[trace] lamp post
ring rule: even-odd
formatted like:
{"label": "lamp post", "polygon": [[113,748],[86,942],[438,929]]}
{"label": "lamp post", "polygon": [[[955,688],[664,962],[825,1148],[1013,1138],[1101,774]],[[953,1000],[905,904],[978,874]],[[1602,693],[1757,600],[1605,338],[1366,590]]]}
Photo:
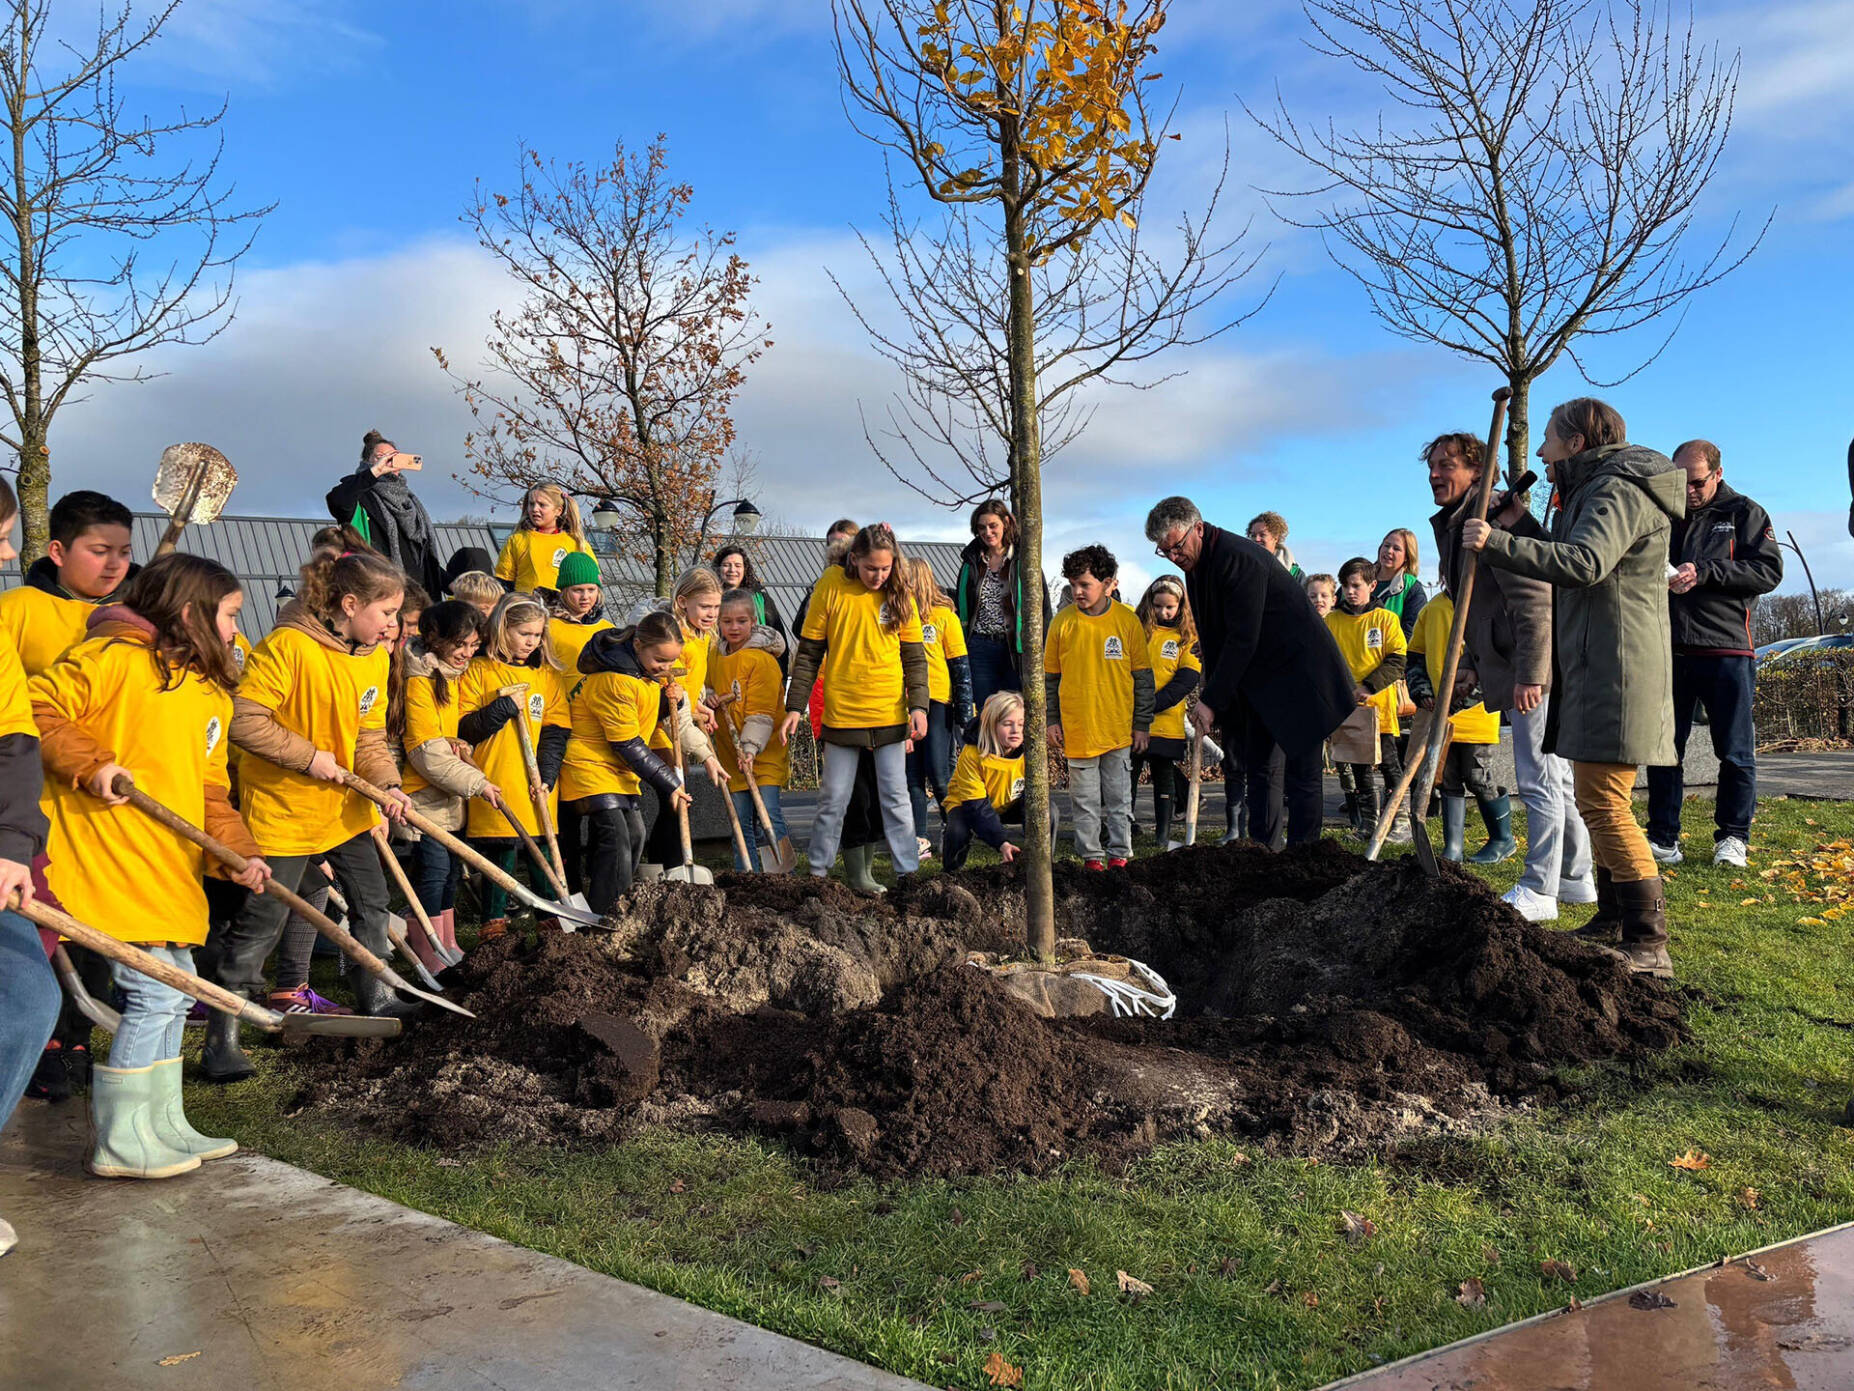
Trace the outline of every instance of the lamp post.
{"label": "lamp post", "polygon": [[1790,549],[1796,553],[1803,566],[1806,579],[1809,585],[1817,619],[1817,633],[1826,633],[1825,622],[1817,590],[1805,555],[1795,540],[1793,531],[1786,531],[1787,541],[1778,542],[1779,547]]}
{"label": "lamp post", "polygon": [[697,550],[698,563],[713,520],[722,509],[733,506],[732,534],[738,536],[749,536],[755,533],[762,518],[761,512],[749,499],[726,499],[713,505],[706,514],[698,537]]}

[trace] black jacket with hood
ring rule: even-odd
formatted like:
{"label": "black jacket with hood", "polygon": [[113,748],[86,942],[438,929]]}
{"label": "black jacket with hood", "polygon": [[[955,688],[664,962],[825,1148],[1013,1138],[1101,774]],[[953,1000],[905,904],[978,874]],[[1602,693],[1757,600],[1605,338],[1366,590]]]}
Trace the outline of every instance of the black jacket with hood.
{"label": "black jacket with hood", "polygon": [[1669,594],[1673,651],[1683,655],[1752,655],[1751,611],[1756,598],[1775,589],[1783,577],[1783,560],[1770,519],[1762,507],[1721,480],[1711,501],[1671,522],[1669,564],[1693,564],[1699,582],[1685,594]]}

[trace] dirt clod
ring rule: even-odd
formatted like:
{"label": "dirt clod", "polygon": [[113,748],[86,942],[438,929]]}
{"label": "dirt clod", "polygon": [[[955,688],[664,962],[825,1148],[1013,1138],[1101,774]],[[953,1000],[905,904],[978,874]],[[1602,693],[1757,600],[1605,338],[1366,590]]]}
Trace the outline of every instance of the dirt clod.
{"label": "dirt clod", "polygon": [[1104,874],[1056,867],[1058,932],[1157,969],[1180,1000],[1176,1018],[1041,1018],[965,958],[967,951],[1008,952],[1024,939],[1021,881],[1010,866],[905,883],[879,901],[828,882],[721,875],[718,890],[663,884],[634,889],[604,932],[503,937],[472,952],[453,991],[479,1018],[423,1017],[399,1039],[305,1049],[305,1101],[400,1138],[458,1150],[504,1141],[607,1144],[649,1124],[691,1125],[776,1135],[831,1171],[889,1177],[1042,1171],[1078,1154],[1116,1165],[1167,1138],[1240,1134],[1266,1151],[1321,1156],[1381,1151],[1403,1138],[1474,1130],[1519,1098],[1567,1100],[1566,1065],[1637,1058],[1685,1037],[1676,997],[1567,934],[1526,923],[1476,878],[1452,866],[1430,880],[1410,861],[1375,866],[1327,842],[1278,857],[1244,847],[1187,849]]}

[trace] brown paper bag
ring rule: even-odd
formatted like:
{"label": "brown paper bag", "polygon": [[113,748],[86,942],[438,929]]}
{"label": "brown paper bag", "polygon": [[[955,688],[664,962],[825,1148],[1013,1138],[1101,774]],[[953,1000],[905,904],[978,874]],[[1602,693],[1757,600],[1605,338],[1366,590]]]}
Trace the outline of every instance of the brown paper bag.
{"label": "brown paper bag", "polygon": [[1371,704],[1356,708],[1330,737],[1331,754],[1335,763],[1374,766],[1380,762],[1379,719],[1377,708]]}

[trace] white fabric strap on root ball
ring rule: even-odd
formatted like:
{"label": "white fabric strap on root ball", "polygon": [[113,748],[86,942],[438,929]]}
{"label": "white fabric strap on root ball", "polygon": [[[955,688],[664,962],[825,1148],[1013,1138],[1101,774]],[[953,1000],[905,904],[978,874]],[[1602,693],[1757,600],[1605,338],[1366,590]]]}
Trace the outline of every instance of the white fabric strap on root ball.
{"label": "white fabric strap on root ball", "polygon": [[1005,961],[990,953],[971,953],[966,963],[989,972],[1014,996],[1042,1017],[1082,1017],[1099,1014],[1121,1017],[1171,1018],[1176,1008],[1176,999],[1161,976],[1146,964],[1118,956],[1097,956],[1085,950],[1053,965]]}

